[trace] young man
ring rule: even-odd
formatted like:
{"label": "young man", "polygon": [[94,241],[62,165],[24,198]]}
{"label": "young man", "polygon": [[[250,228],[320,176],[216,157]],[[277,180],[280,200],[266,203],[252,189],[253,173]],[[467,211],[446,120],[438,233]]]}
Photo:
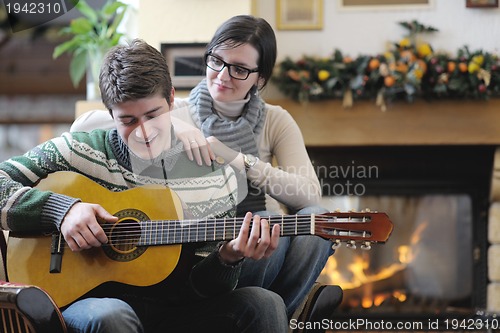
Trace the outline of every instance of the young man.
{"label": "young man", "polygon": [[[182,147],[173,134],[169,114],[173,104],[174,92],[165,59],[156,49],[140,40],[135,40],[128,46],[119,46],[108,52],[101,70],[100,87],[103,101],[112,116],[115,128],[108,130],[96,130],[89,133],[68,133],[39,145],[22,156],[12,158],[0,164],[0,218],[2,229],[14,231],[47,232],[59,230],[72,251],[83,251],[102,246],[110,241],[102,225],[117,223],[118,218],[98,204],[83,202],[77,198],[35,188],[38,182],[52,173],[59,171],[70,171],[84,175],[113,192],[117,192],[149,184],[170,186],[178,195],[187,216],[196,218],[233,216],[238,199],[235,173],[221,161],[210,166],[200,166],[188,159]],[[285,332],[287,328],[287,316],[283,300],[275,293],[262,288],[252,287],[235,289],[241,269],[241,263],[244,258],[260,259],[271,255],[278,245],[279,226],[270,227],[266,220],[247,213],[235,238],[217,245],[204,243],[184,246],[180,264],[164,283],[149,287],[140,288],[117,286],[108,289],[101,286],[63,309],[63,315],[70,332],[89,332],[110,333],[218,330],[232,332]]]}

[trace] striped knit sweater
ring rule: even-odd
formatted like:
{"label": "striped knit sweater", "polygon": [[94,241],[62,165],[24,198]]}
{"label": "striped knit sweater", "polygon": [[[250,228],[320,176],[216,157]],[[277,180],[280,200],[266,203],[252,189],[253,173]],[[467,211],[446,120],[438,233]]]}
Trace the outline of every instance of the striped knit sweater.
{"label": "striped knit sweater", "polygon": [[[115,129],[111,130],[95,130],[89,133],[65,133],[61,136],[43,143],[21,156],[14,157],[0,164],[0,220],[2,229],[14,231],[48,231],[58,229],[66,213],[79,199],[51,192],[41,191],[33,187],[41,179],[54,172],[61,171],[73,171],[88,177],[111,191],[120,191],[147,184],[156,184],[167,185],[176,192],[192,217],[202,218],[209,217],[234,216],[237,199],[236,178],[232,168],[224,166],[200,166],[188,160],[182,149],[182,144],[173,141],[173,148],[152,161],[147,162],[133,157]],[[233,267],[222,264],[214,251],[197,265],[195,271],[200,272],[189,276],[190,281],[204,280],[203,284],[193,288],[198,297],[204,297],[235,287],[239,273],[240,265]],[[217,291],[211,286],[211,281],[216,281],[221,288]]]}

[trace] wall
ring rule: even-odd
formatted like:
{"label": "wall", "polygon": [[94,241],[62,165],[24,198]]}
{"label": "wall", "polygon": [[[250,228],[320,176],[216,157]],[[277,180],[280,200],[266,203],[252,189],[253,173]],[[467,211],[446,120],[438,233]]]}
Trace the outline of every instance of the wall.
{"label": "wall", "polygon": [[251,4],[249,0],[175,0],[141,0],[139,3],[138,14],[138,36],[159,49],[162,42],[208,42],[211,38],[217,27],[224,21],[232,16],[239,14],[246,14],[250,13]]}
{"label": "wall", "polygon": [[[324,0],[324,30],[308,31],[281,31],[276,28],[276,0],[168,0],[162,1],[140,0],[137,15],[138,36],[159,48],[162,42],[204,42],[209,40],[217,27],[225,20],[234,15],[251,13],[266,18],[275,29],[278,41],[278,61],[287,56],[297,58],[303,55],[329,56],[338,47],[345,55],[356,56],[363,54],[376,54],[384,52],[390,43],[395,42],[402,38],[406,30],[399,26],[396,22],[414,20],[438,28],[439,32],[424,36],[425,40],[431,43],[435,50],[453,53],[466,44],[473,50],[481,49],[491,52],[500,52],[500,9],[470,9],[465,7],[465,0],[431,0],[431,8],[421,9],[405,9],[347,10],[340,7],[340,0]],[[265,90],[263,95],[267,98],[282,98],[282,94],[271,84]]]}
{"label": "wall", "polygon": [[[439,32],[422,36],[426,41],[430,42],[436,51],[442,50],[453,53],[466,44],[472,50],[482,49],[491,52],[500,52],[500,8],[484,9],[472,8],[466,8],[464,0],[433,0],[429,9],[423,9],[347,10],[339,5],[341,0],[324,0],[324,28],[320,31],[284,31],[276,30],[279,47],[279,59],[289,55],[293,58],[306,54],[322,56],[328,56],[337,48],[347,55],[354,56],[362,54],[375,54],[385,52],[388,43],[398,41],[407,31],[396,22],[417,20],[423,24],[438,28]],[[275,28],[275,1],[263,0],[257,0],[258,15],[265,17]]]}

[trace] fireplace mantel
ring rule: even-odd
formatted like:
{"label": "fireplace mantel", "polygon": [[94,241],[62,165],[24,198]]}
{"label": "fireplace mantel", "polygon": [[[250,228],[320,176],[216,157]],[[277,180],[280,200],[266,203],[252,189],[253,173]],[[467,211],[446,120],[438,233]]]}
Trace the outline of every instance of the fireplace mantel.
{"label": "fireplace mantel", "polygon": [[287,99],[269,100],[270,104],[277,104],[288,110],[298,124],[303,134],[307,147],[355,146],[418,145],[500,145],[500,99],[494,99],[487,101],[458,100],[434,101],[430,102],[419,100],[410,103],[402,101],[393,103],[387,105],[387,111],[383,112],[373,101],[355,101],[352,108],[343,108],[341,100],[316,101],[303,104]]}

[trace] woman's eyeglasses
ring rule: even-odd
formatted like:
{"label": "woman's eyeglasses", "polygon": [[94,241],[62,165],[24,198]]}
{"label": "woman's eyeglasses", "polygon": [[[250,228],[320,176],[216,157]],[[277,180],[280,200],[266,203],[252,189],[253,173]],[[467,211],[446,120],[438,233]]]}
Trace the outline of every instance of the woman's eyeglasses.
{"label": "woman's eyeglasses", "polygon": [[205,54],[205,63],[207,67],[217,72],[221,72],[224,67],[228,68],[229,75],[233,78],[239,80],[246,80],[252,72],[253,73],[258,72],[258,68],[256,69],[248,69],[241,66],[236,65],[227,63],[218,57],[214,55],[210,54]]}

